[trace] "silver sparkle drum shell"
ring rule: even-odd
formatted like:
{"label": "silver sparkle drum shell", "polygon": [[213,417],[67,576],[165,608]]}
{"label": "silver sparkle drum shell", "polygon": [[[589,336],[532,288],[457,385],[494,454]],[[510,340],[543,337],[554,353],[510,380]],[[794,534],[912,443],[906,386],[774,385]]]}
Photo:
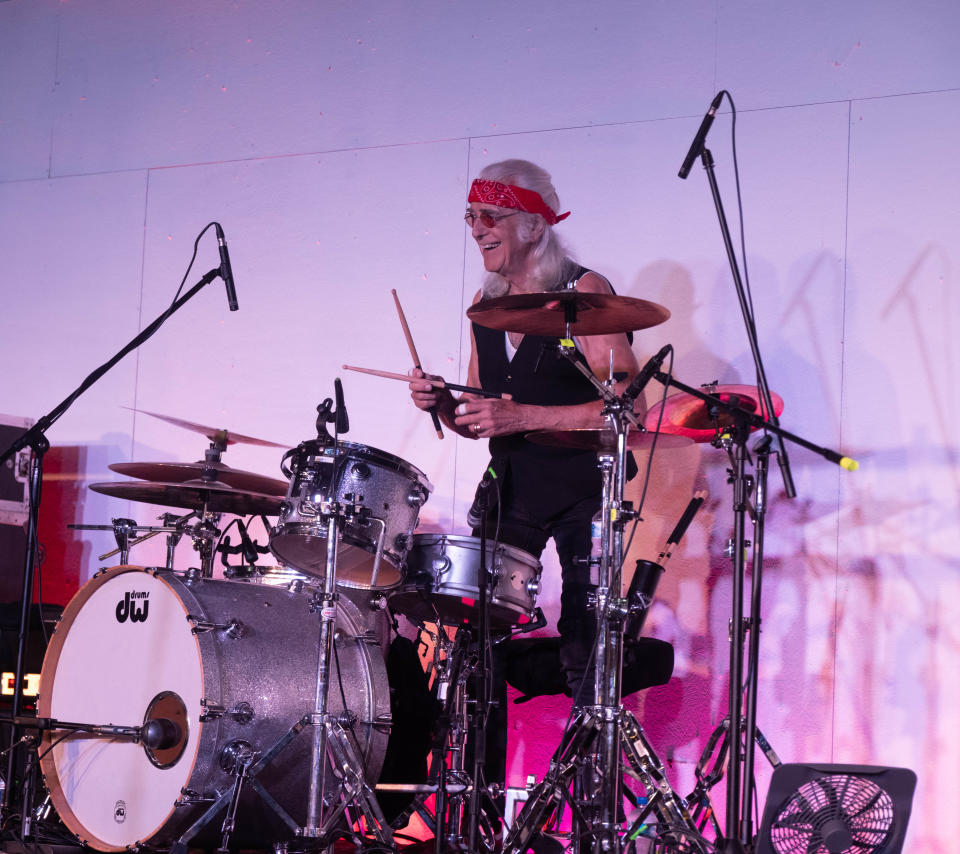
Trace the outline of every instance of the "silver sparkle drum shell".
{"label": "silver sparkle drum shell", "polygon": [[[417,523],[420,509],[434,488],[423,472],[400,458],[374,447],[341,441],[335,450],[329,447],[319,452],[291,453],[290,483],[277,524],[270,534],[270,548],[281,563],[321,579],[326,577],[328,521],[323,509],[334,502],[356,510],[340,521],[336,574],[338,585],[363,588],[393,588],[400,580],[400,567]],[[375,556],[382,541],[382,559],[374,578]]]}
{"label": "silver sparkle drum shell", "polygon": [[[466,622],[475,623],[479,616],[480,542],[479,537],[421,533],[414,535],[404,565],[403,579],[397,590],[389,596],[389,607],[414,620],[455,624]],[[487,559],[492,575],[489,613],[492,627],[507,627],[533,615],[540,587],[541,563],[533,556],[517,548],[487,540]]]}
{"label": "silver sparkle drum shell", "polygon": [[[53,803],[65,825],[84,843],[100,851],[121,851],[138,844],[167,847],[182,835],[236,779],[220,766],[231,745],[243,741],[262,756],[314,708],[319,629],[307,595],[271,586],[185,578],[168,571],[121,566],[96,575],[69,603],[49,646],[42,670],[38,715],[73,722],[140,726],[154,698],[173,695],[183,703],[185,725],[177,759],[160,768],[144,746],[122,739],[72,735],[53,746],[40,762]],[[350,737],[363,762],[366,779],[377,780],[385,752],[391,715],[384,655],[361,627],[355,605],[340,601],[329,702],[331,714],[347,709],[358,717]],[[257,775],[257,780],[297,823],[305,823],[312,734],[308,725]],[[233,845],[263,848],[292,834],[247,784],[242,795]],[[217,840],[223,818],[222,811],[197,838],[199,845]],[[335,783],[329,769],[325,781]]]}

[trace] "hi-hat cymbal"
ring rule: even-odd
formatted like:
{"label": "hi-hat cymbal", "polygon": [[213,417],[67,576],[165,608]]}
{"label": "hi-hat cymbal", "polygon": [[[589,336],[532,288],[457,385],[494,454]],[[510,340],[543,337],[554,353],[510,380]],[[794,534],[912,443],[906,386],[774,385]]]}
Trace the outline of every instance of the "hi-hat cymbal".
{"label": "hi-hat cymbal", "polygon": [[169,462],[151,462],[145,463],[131,462],[110,464],[109,468],[113,471],[143,480],[155,482],[178,483],[189,481],[216,482],[224,484],[235,489],[271,495],[285,496],[288,484],[281,480],[232,468],[223,463],[211,461],[191,463]]}
{"label": "hi-hat cymbal", "polygon": [[[709,442],[715,438],[717,430],[732,426],[734,418],[726,413],[719,413],[716,419],[711,418],[705,402],[683,391],[670,396],[661,404],[656,404],[649,409],[645,418],[645,426],[650,430],[657,429],[661,408],[664,414],[659,427],[661,432],[688,437],[696,442]],[[761,413],[762,417],[767,418],[762,402],[762,396],[756,386],[729,384],[703,387],[704,391],[726,402],[733,403],[748,413]],[[771,400],[777,417],[783,412],[784,404],[780,396],[771,391]]]}
{"label": "hi-hat cymbal", "polygon": [[[524,437],[534,443],[574,449],[592,450],[598,452],[615,452],[617,445],[616,434],[612,429],[596,428],[575,428],[563,430],[540,430],[527,433]],[[632,430],[627,433],[627,449],[636,450],[648,449],[653,445],[655,436],[657,448],[677,448],[692,444],[694,440],[679,435]]]}
{"label": "hi-hat cymbal", "polygon": [[571,316],[570,333],[575,336],[618,333],[648,328],[666,321],[671,314],[664,306],[641,299],[610,294],[583,292],[570,289],[559,291],[514,294],[482,301],[467,309],[467,317],[482,326],[499,330],[554,337],[566,336],[566,319]]}
{"label": "hi-hat cymbal", "polygon": [[101,494],[140,502],[212,512],[229,513],[243,516],[256,514],[279,515],[282,497],[238,490],[224,483],[198,481],[177,483],[147,482],[108,482],[91,484],[90,489]]}
{"label": "hi-hat cymbal", "polygon": [[289,446],[240,434],[223,428],[215,428],[174,417],[144,410],[130,408],[136,412],[149,415],[179,427],[199,433],[207,437],[210,441],[227,446],[233,444],[240,443],[266,447],[288,448]]}

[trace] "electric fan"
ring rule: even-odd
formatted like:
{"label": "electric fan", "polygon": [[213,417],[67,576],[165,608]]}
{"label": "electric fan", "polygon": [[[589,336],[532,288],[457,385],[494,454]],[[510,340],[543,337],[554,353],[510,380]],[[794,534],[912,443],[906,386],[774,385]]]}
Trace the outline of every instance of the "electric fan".
{"label": "electric fan", "polygon": [[757,846],[757,854],[897,854],[901,851],[916,781],[916,775],[910,770],[848,765],[781,765],[774,771]]}

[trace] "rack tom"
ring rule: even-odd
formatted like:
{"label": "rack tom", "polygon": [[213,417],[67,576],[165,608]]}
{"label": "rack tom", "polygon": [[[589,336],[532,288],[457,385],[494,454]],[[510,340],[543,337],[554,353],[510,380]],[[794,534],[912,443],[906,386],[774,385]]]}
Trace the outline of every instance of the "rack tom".
{"label": "rack tom", "polygon": [[289,462],[289,488],[276,526],[270,534],[270,548],[281,563],[323,580],[327,575],[327,541],[331,514],[340,509],[336,572],[337,583],[346,587],[389,588],[399,583],[401,566],[417,523],[420,509],[434,489],[424,473],[404,460],[374,447],[342,441],[336,447],[324,447],[315,442],[304,442],[285,457]]}

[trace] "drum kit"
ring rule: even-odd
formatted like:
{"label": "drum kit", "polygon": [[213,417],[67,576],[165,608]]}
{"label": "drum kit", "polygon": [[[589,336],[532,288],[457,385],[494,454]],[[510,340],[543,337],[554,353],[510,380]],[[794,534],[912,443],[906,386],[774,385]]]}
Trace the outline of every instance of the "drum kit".
{"label": "drum kit", "polygon": [[[396,850],[404,822],[417,810],[434,832],[437,851],[476,849],[465,813],[467,800],[478,789],[467,765],[467,733],[473,706],[465,684],[486,659],[475,640],[482,619],[501,640],[543,624],[536,605],[542,565],[517,548],[472,537],[416,532],[419,513],[434,488],[422,470],[387,452],[340,438],[348,428],[338,380],[336,410],[329,398],[318,407],[317,436],[284,453],[281,480],[234,469],[221,461],[230,443],[285,446],[149,412],[210,439],[202,462],[115,463],[110,468],[132,480],[91,485],[99,494],[187,510],[185,515],[164,514],[161,526],[140,526],[128,518],[92,528],[114,531],[121,563],[96,574],[67,605],[44,659],[36,727],[43,729],[39,762],[51,801],[62,822],[82,843],[102,852],[162,847],[183,854],[190,848],[316,850],[344,839],[364,848]],[[548,432],[530,437],[539,442],[596,451],[603,480],[601,549],[594,557],[599,634],[595,650],[594,703],[576,710],[542,784],[535,786],[502,843],[503,851],[526,852],[570,804],[575,851],[617,852],[662,829],[677,851],[701,851],[701,824],[667,782],[663,766],[621,698],[624,624],[638,633],[663,566],[641,560],[627,595],[620,593],[625,526],[639,515],[623,497],[628,450],[714,440],[728,428],[728,407],[758,411],[756,390],[745,386],[715,386],[712,395],[672,394],[640,424],[633,413],[636,384],[622,397],[580,365],[603,399],[608,429]],[[641,329],[667,319],[667,309],[642,300],[569,291],[498,298],[476,305],[467,315],[490,327],[561,338],[561,356],[571,357],[573,336]],[[400,614],[435,640],[433,710],[437,717],[429,776],[400,783],[380,780],[385,761],[407,736],[393,724],[387,653],[391,614]],[[129,555],[138,542],[164,533],[168,539],[165,567],[131,566]],[[647,790],[647,807],[627,826],[621,808],[625,772]],[[192,541],[200,567],[175,570],[174,555],[184,534]],[[268,547],[251,540],[241,517],[261,516],[269,531]],[[234,547],[219,526],[221,514],[234,514],[242,543]],[[408,798],[398,815],[386,815],[380,800],[399,792]],[[270,551],[280,566],[261,568],[256,557]],[[218,552],[227,568],[222,579],[213,577]],[[494,848],[488,828],[479,845]],[[241,554],[241,565],[229,565],[229,554]]]}

